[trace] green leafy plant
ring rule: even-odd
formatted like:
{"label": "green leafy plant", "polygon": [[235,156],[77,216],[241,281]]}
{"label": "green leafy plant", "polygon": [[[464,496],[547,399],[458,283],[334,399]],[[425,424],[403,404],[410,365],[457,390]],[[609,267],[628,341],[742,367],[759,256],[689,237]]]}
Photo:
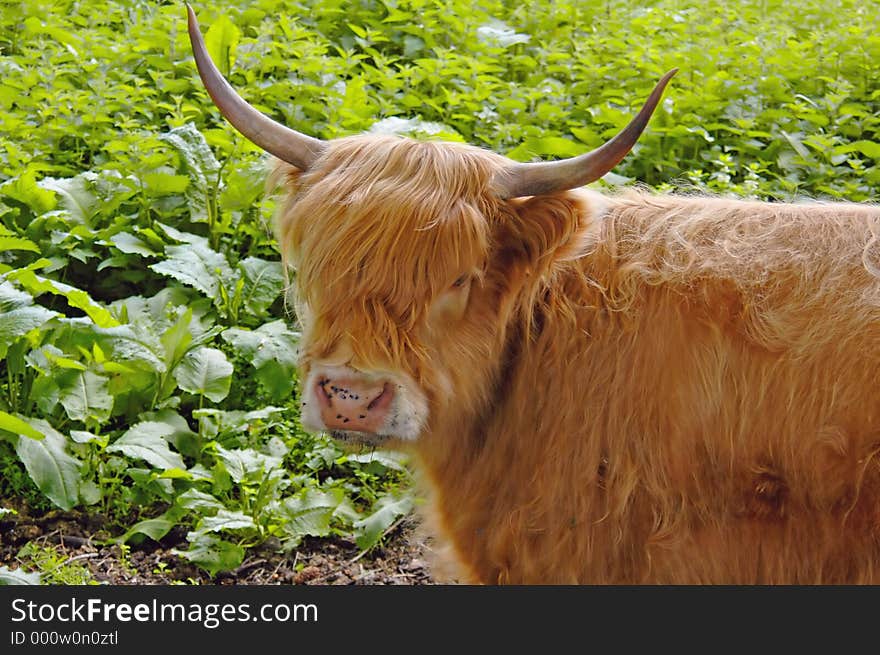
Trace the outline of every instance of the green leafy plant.
{"label": "green leafy plant", "polygon": [[[235,569],[258,544],[293,552],[305,537],[346,537],[363,549],[373,548],[415,504],[405,460],[386,452],[344,453],[325,437],[306,434],[298,424],[296,355],[299,333],[284,301],[285,278],[270,228],[275,202],[264,194],[265,157],[224,123],[202,88],[192,64],[181,5],[133,0],[52,3],[10,0],[0,13],[0,470],[0,495],[22,497],[33,510],[82,508],[105,513],[120,545],[167,539],[176,525],[188,536],[176,553],[212,573]],[[294,128],[325,139],[365,131],[468,141],[523,160],[572,156],[595,147],[625,124],[660,74],[675,66],[681,69],[635,152],[596,186],[625,185],[637,180],[663,190],[686,189],[778,200],[804,196],[877,201],[880,178],[880,41],[877,5],[848,0],[833,6],[808,0],[786,3],[751,0],[720,6],[689,0],[518,3],[409,0],[310,1],[248,0],[230,6],[197,6],[210,53],[230,81],[258,108]],[[62,581],[43,570],[41,577],[0,567],[0,581]]]}
{"label": "green leafy plant", "polygon": [[[55,547],[34,542],[30,542],[19,550],[17,557],[21,564],[21,568],[13,572],[7,572],[7,584],[52,584],[75,585],[99,584],[92,577],[90,571],[73,557],[68,556]],[[33,569],[32,573],[25,573],[22,569]],[[8,582],[17,578],[20,582]]]}
{"label": "green leafy plant", "polygon": [[28,572],[24,571],[20,568],[14,569],[4,566],[0,566],[0,585],[37,585],[41,584],[41,576],[39,572]]}

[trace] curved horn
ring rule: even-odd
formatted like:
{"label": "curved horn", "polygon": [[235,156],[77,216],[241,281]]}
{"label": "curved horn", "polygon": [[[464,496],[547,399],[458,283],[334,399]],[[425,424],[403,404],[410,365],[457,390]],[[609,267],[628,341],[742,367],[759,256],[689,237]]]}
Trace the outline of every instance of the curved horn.
{"label": "curved horn", "polygon": [[291,164],[302,170],[306,170],[323,151],[326,146],[325,142],[293,130],[271,119],[250,105],[240,97],[224,78],[210,58],[198,25],[197,19],[191,6],[187,2],[188,28],[193,53],[201,79],[213,101],[221,113],[239,132],[256,145],[278,158]]}
{"label": "curved horn", "polygon": [[579,156],[559,161],[532,163],[512,163],[497,174],[495,185],[501,198],[509,198],[547,194],[583,186],[602,177],[621,161],[634,145],[646,126],[662,95],[669,80],[674,76],[678,69],[672,69],[661,78],[640,111],[624,129],[597,149]]}

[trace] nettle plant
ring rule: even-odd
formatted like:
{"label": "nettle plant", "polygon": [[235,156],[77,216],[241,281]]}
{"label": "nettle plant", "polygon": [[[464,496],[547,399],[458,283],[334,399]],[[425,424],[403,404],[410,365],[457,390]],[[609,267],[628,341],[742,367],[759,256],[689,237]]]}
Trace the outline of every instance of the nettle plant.
{"label": "nettle plant", "polygon": [[[345,455],[325,439],[304,434],[297,422],[295,355],[298,333],[283,300],[284,281],[271,231],[272,202],[263,198],[265,167],[259,152],[225,125],[201,87],[190,55],[182,4],[143,1],[12,1],[0,13],[0,469],[0,498],[21,497],[35,509],[80,508],[108,515],[111,535],[125,542],[163,538],[180,525],[189,540],[180,553],[212,572],[236,567],[250,547],[260,543],[291,549],[306,535],[346,535],[367,549],[413,505],[405,463],[382,452]],[[233,6],[197,6],[211,57],[251,103],[294,129],[325,139],[369,130],[472,142],[520,160],[574,156],[593,148],[621,129],[651,82],[673,66],[681,70],[636,150],[604,181],[784,199],[802,196],[876,200],[880,183],[880,41],[877,5],[850,0],[832,6],[808,0],[769,7],[764,0],[749,0],[721,7],[691,0],[511,3],[492,0],[475,5],[459,0],[246,0]]]}
{"label": "nettle plant", "polygon": [[187,526],[189,547],[177,552],[213,573],[240,565],[249,547],[270,542],[290,551],[307,535],[349,534],[365,549],[377,543],[386,529],[412,506],[409,496],[396,488],[406,477],[403,462],[387,454],[344,455],[329,442],[302,433],[294,412],[297,334],[285,314],[282,272],[278,261],[257,256],[272,248],[266,227],[254,228],[252,206],[261,189],[257,176],[219,177],[223,169],[200,132],[189,123],[157,137],[163,158],[153,170],[122,176],[111,171],[85,172],[71,178],[42,178],[26,173],[0,184],[0,458],[16,458],[48,501],[63,510],[80,506],[102,511],[121,526],[132,514],[149,516],[126,528],[117,540],[161,539],[175,526]]}

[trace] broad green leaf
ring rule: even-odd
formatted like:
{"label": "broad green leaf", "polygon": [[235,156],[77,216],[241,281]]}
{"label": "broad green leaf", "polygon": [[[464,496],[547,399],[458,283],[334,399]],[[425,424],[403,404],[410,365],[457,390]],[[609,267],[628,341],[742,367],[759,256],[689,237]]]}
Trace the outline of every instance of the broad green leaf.
{"label": "broad green leaf", "polygon": [[178,230],[169,225],[158,223],[161,228],[168,236],[177,241],[194,245],[209,247],[209,240],[205,237],[189,232]]}
{"label": "broad green leaf", "polygon": [[280,400],[289,396],[294,389],[297,369],[299,333],[290,330],[282,319],[266,323],[252,331],[239,328],[229,328],[222,333],[222,338],[229,343],[257,369],[257,377],[275,400]]}
{"label": "broad green leaf", "polygon": [[125,269],[131,266],[131,260],[127,256],[121,255],[113,256],[103,259],[98,265],[96,271],[101,274],[106,269]]}
{"label": "broad green leaf", "polygon": [[105,495],[102,490],[93,480],[82,480],[79,487],[80,503],[87,506],[93,505],[101,501]]}
{"label": "broad green leaf", "polygon": [[223,530],[252,529],[256,528],[253,518],[239,511],[233,511],[223,508],[218,511],[215,515],[203,517],[199,522],[197,526],[197,531],[216,532]]}
{"label": "broad green leaf", "polygon": [[217,481],[214,473],[203,465],[198,462],[187,471],[191,475],[192,479],[209,482],[216,483]]}
{"label": "broad green leaf", "polygon": [[69,29],[64,29],[60,26],[45,22],[36,16],[31,16],[23,21],[24,33],[29,36],[34,36],[40,34],[45,34],[51,37],[52,40],[65,44],[74,56],[78,55],[74,47],[81,45],[81,39],[76,36],[74,31]]}
{"label": "broad green leaf", "polygon": [[8,281],[0,280],[0,312],[7,312],[21,307],[30,306],[33,302],[33,298],[27,293],[18,289]]}
{"label": "broad green leaf", "polygon": [[311,487],[305,487],[295,495],[284,499],[281,504],[280,508],[286,519],[283,529],[296,541],[305,536],[325,536],[329,534],[334,513],[343,501],[344,493],[342,489],[336,488],[324,491]]}
{"label": "broad green leaf", "polygon": [[246,425],[250,426],[257,421],[264,421],[270,419],[274,419],[287,410],[283,407],[279,407],[267,405],[258,409],[249,411],[244,414],[243,419]]}
{"label": "broad green leaf", "polygon": [[0,252],[11,250],[24,250],[38,253],[41,252],[39,246],[28,239],[20,237],[4,236],[0,236]]}
{"label": "broad green leaf", "polygon": [[131,482],[133,487],[141,497],[168,503],[173,502],[175,491],[172,479],[164,479],[159,476],[159,472],[154,468],[143,468],[132,466],[125,471]]}
{"label": "broad green leaf", "polygon": [[198,513],[202,515],[212,514],[224,508],[223,504],[213,496],[193,488],[188,490],[181,494],[176,498],[176,503],[181,507]]}
{"label": "broad green leaf", "polygon": [[168,427],[157,429],[165,440],[172,444],[177,451],[185,456],[198,457],[201,451],[201,437],[191,430],[186,419],[174,410],[166,408],[159,411],[144,414],[141,418],[146,421],[163,424]]}
{"label": "broad green leaf", "polygon": [[220,208],[229,211],[247,211],[256,204],[265,191],[265,181],[266,175],[265,164],[261,162],[256,162],[249,166],[237,166],[225,172],[225,185],[220,197]]}
{"label": "broad green leaf", "polygon": [[173,278],[198,290],[210,298],[218,297],[220,285],[233,278],[233,274],[225,258],[219,253],[210,249],[207,245],[197,244],[191,244],[184,246],[167,246],[166,251],[166,259],[151,265],[150,268],[156,272]]}
{"label": "broad green leaf", "polygon": [[244,273],[245,285],[243,296],[244,307],[254,314],[262,314],[281,295],[284,284],[281,262],[264,260],[254,257],[248,257],[239,264]]}
{"label": "broad green leaf", "polygon": [[519,33],[507,25],[499,21],[493,21],[492,23],[478,27],[476,31],[478,37],[481,41],[506,48],[521,43],[528,43],[531,37],[527,34]]}
{"label": "broad green leaf", "polygon": [[113,406],[113,398],[108,391],[108,379],[87,370],[78,372],[68,385],[59,385],[59,400],[70,419],[84,422],[94,420],[102,423],[108,419]]}
{"label": "broad green leaf", "polygon": [[47,344],[39,348],[30,351],[25,358],[28,365],[40,372],[49,375],[53,373],[56,361],[62,361],[66,359],[64,351],[52,344]]}
{"label": "broad green leaf", "polygon": [[29,169],[20,175],[0,184],[0,197],[5,196],[21,202],[31,208],[35,215],[40,215],[54,209],[56,205],[56,201],[54,193],[40,187],[37,182],[34,170]]}
{"label": "broad green leaf", "polygon": [[781,132],[785,138],[799,155],[805,159],[810,159],[810,152],[803,144],[800,135],[783,131]]}
{"label": "broad green leaf", "polygon": [[570,127],[569,130],[578,140],[592,147],[600,145],[604,140],[595,132],[595,130],[583,127]]}
{"label": "broad green leaf", "polygon": [[16,448],[16,453],[37,486],[55,505],[65,510],[71,509],[78,503],[79,497],[80,473],[81,463],[66,452],[67,440],[47,422],[41,419],[29,419],[31,427],[43,434],[45,438],[41,440],[34,439],[28,436],[20,435]]}
{"label": "broad green leaf", "polygon": [[453,128],[442,123],[417,119],[405,119],[398,117],[387,117],[376,122],[368,128],[370,134],[389,134],[407,136],[415,138],[426,137],[458,142],[465,141]]}
{"label": "broad green leaf", "polygon": [[44,349],[44,354],[48,362],[53,366],[61,369],[85,371],[89,368],[86,365],[79,361],[66,356],[59,349],[49,346]]}
{"label": "broad green leaf", "polygon": [[193,339],[190,327],[192,320],[192,308],[187,308],[178,318],[161,336],[161,340],[164,350],[164,361],[166,368],[170,367],[183,357],[192,344]]}
{"label": "broad green leaf", "polygon": [[276,361],[292,373],[297,368],[298,354],[298,345],[300,334],[288,328],[286,322],[282,320],[276,320],[262,325],[254,331],[237,328],[226,329],[222,334],[222,338],[229,343],[240,353],[250,360],[255,367],[259,368],[268,361],[272,360]]}
{"label": "broad green leaf", "polygon": [[188,176],[179,175],[156,172],[158,173],[148,173],[142,176],[142,180],[151,194],[158,195],[181,193],[185,192],[191,182]]}
{"label": "broad green leaf", "polygon": [[213,576],[220,571],[231,570],[239,566],[244,559],[245,551],[242,547],[221,539],[215,535],[208,533],[189,532],[187,538],[190,542],[189,548],[184,551],[175,549],[171,552],[197,565],[206,570]]}
{"label": "broad green leaf", "polygon": [[33,330],[43,325],[48,321],[57,316],[58,314],[41,306],[35,305],[18,308],[5,312],[0,310],[0,358],[5,357],[9,344]]}
{"label": "broad green leaf", "polygon": [[217,445],[217,457],[223,463],[225,470],[230,476],[234,482],[240,482],[248,478],[262,478],[266,473],[281,467],[283,458],[263,454],[251,449],[233,449],[229,450]]}
{"label": "broad green leaf", "polygon": [[166,369],[164,348],[159,337],[139,323],[107,328],[92,328],[103,348],[111,353],[114,360],[129,361],[141,361],[147,363],[155,373],[163,373]]}
{"label": "broad green leaf", "polygon": [[151,421],[143,421],[133,426],[111,445],[106,448],[106,452],[118,452],[132,458],[145,460],[154,467],[165,470],[176,468],[185,470],[186,466],[180,454],[170,450],[167,438],[174,432],[175,428],[167,423]]}
{"label": "broad green leaf", "polygon": [[195,221],[209,221],[209,203],[215,202],[220,166],[204,137],[191,122],[163,134],[160,138],[169,143],[178,151],[184,163],[190,182],[185,192],[191,214],[191,219]]}
{"label": "broad green leaf", "polygon": [[235,61],[235,50],[240,39],[240,31],[225,13],[219,17],[209,28],[205,35],[205,43],[212,60],[217,64],[224,76],[228,76]]}
{"label": "broad green leaf", "polygon": [[81,444],[91,443],[94,442],[102,445],[106,445],[106,437],[100,436],[87,431],[75,430],[70,430],[70,438],[75,442]]}
{"label": "broad green leaf", "polygon": [[[101,364],[101,368],[103,372],[111,376],[130,375],[137,376],[139,371],[123,364],[122,364],[116,362],[106,361]],[[129,385],[133,387],[142,388],[136,385]],[[111,394],[115,395],[112,390]]]}
{"label": "broad green leaf", "polygon": [[129,232],[119,232],[111,237],[110,241],[117,249],[126,254],[134,254],[151,257],[160,255],[161,253],[156,251],[152,247],[139,237]]}
{"label": "broad green leaf", "polygon": [[44,434],[30,425],[28,422],[16,416],[10,414],[4,411],[0,410],[0,429],[16,435],[20,435],[37,440],[41,440],[45,438]]}
{"label": "broad green leaf", "polygon": [[90,171],[71,178],[45,178],[38,183],[40,187],[56,192],[62,199],[62,204],[76,222],[85,225],[89,225],[94,214],[98,209],[100,202],[92,188],[92,184],[98,176]]}
{"label": "broad green leaf", "polygon": [[41,574],[38,572],[25,572],[20,569],[11,569],[6,566],[0,566],[0,585],[37,585],[41,584]]}
{"label": "broad green leaf", "polygon": [[183,480],[190,480],[194,477],[186,470],[176,468],[172,468],[164,471],[158,475],[158,479]]}
{"label": "broad green leaf", "polygon": [[106,308],[95,301],[84,291],[69,285],[40,276],[29,269],[15,269],[7,273],[6,277],[16,281],[34,296],[44,293],[50,293],[63,296],[69,304],[83,311],[100,327],[109,327],[119,325],[119,323]]}
{"label": "broad green leaf", "polygon": [[385,530],[389,528],[399,517],[409,513],[413,506],[412,496],[396,496],[388,494],[376,502],[373,513],[353,525],[356,531],[356,543],[361,550],[366,550],[376,545],[381,538]]}
{"label": "broad green leaf", "polygon": [[215,402],[220,402],[228,395],[231,383],[233,368],[222,351],[207,347],[199,347],[188,352],[181,361],[174,369],[173,374],[178,386],[185,391],[204,396]]}
{"label": "broad green leaf", "polygon": [[859,140],[854,142],[834,148],[834,154],[844,154],[852,152],[858,152],[870,158],[880,160],[880,143],[876,143],[872,141],[863,140]]}
{"label": "broad green leaf", "polygon": [[406,465],[407,457],[403,454],[390,451],[373,450],[373,451],[362,453],[354,453],[346,454],[345,459],[350,462],[355,462],[363,464],[376,464],[388,469],[399,471],[406,471]]}
{"label": "broad green leaf", "polygon": [[40,374],[33,381],[30,392],[30,397],[36,404],[39,410],[45,415],[50,415],[54,413],[59,401],[60,391],[56,377],[63,382],[71,376],[58,374],[57,376],[49,374],[46,375]]}
{"label": "broad green leaf", "polygon": [[135,535],[144,535],[157,542],[161,540],[177,523],[177,521],[162,517],[150,519],[140,521],[127,530],[123,535],[113,540],[117,543],[126,543],[132,539]]}
{"label": "broad green leaf", "polygon": [[367,38],[367,32],[361,27],[351,23],[347,23],[348,26],[354,34],[362,38]]}
{"label": "broad green leaf", "polygon": [[558,136],[528,137],[521,145],[507,153],[508,157],[520,161],[527,161],[536,156],[565,158],[577,156],[589,150],[584,144]]}

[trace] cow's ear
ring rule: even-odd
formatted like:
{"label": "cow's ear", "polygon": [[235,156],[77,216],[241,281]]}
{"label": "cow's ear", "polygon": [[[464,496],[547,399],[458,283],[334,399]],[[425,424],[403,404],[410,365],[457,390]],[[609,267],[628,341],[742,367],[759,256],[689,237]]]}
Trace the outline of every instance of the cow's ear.
{"label": "cow's ear", "polygon": [[601,196],[580,191],[562,193],[509,201],[508,207],[509,211],[508,218],[502,228],[502,248],[508,257],[527,267],[534,274],[543,274],[559,263],[579,257],[586,253],[595,243],[597,209]]}

